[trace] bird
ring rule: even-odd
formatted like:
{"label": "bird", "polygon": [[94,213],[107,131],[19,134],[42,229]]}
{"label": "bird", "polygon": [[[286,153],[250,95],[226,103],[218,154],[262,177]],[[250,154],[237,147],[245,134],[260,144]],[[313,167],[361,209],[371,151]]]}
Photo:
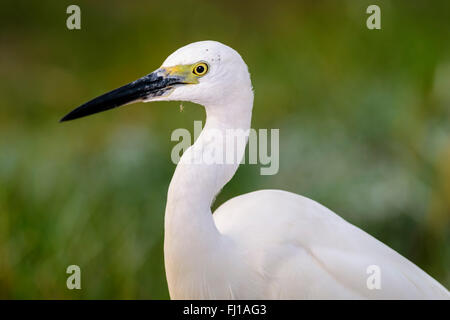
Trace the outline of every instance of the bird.
{"label": "bird", "polygon": [[[259,190],[235,197],[220,205],[213,214],[211,207],[217,195],[235,174],[240,162],[204,161],[217,151],[229,152],[222,139],[214,139],[208,131],[226,135],[227,130],[247,130],[251,127],[254,93],[248,68],[240,54],[229,46],[216,41],[207,40],[192,43],[178,49],[168,56],[161,67],[139,79],[86,102],[63,117],[60,121],[68,121],[135,102],[168,101],[189,101],[203,106],[206,112],[206,120],[203,130],[192,146],[185,150],[175,170],[168,189],[164,223],[164,260],[170,299],[414,299],[450,299],[450,293],[445,287],[409,260],[386,245],[314,200],[283,190]],[[242,160],[248,137],[237,142],[236,158]]]}

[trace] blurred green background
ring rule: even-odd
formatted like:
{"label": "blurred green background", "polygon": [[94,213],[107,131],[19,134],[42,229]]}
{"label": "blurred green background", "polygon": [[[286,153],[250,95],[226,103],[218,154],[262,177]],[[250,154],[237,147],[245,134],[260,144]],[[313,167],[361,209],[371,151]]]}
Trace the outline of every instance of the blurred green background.
{"label": "blurred green background", "polygon": [[[318,201],[373,235],[417,264],[446,286],[450,285],[450,1],[301,1],[293,2],[177,0],[167,1],[1,1],[0,25],[0,298],[86,298],[168,299],[163,260],[163,224],[166,192],[175,166],[170,160],[172,130],[183,127],[193,131],[193,121],[205,119],[201,106],[186,103],[182,113],[177,102],[138,104],[69,123],[57,123],[64,114],[87,100],[153,71],[174,50],[191,42],[210,39],[225,43],[239,51],[249,66],[255,91],[253,128],[280,128],[280,172],[274,176],[260,176],[258,165],[243,165],[218,197],[214,208],[233,196],[263,188],[280,188],[304,195]],[[82,290],[67,290],[65,269],[72,264],[80,265],[82,272]],[[367,30],[365,10],[370,3],[381,6],[382,30]],[[77,3],[81,8],[81,31],[69,31],[66,27],[66,7]]]}

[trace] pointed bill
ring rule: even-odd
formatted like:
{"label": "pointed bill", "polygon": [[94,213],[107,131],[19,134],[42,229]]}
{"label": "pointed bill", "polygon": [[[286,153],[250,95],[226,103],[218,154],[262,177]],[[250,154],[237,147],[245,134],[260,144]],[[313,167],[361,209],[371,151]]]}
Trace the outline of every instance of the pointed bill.
{"label": "pointed bill", "polygon": [[90,115],[118,107],[127,104],[148,99],[154,97],[158,97],[167,94],[177,85],[184,84],[183,77],[172,73],[163,68],[161,68],[139,79],[121,87],[104,94],[87,102],[76,108],[63,117],[60,122],[72,120]]}

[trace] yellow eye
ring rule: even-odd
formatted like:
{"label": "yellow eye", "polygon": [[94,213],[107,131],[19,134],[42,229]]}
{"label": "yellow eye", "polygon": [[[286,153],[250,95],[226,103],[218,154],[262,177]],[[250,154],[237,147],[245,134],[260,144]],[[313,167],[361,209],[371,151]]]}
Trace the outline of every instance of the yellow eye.
{"label": "yellow eye", "polygon": [[193,69],[193,73],[198,76],[202,76],[206,74],[208,70],[208,65],[205,63],[201,62],[196,64]]}

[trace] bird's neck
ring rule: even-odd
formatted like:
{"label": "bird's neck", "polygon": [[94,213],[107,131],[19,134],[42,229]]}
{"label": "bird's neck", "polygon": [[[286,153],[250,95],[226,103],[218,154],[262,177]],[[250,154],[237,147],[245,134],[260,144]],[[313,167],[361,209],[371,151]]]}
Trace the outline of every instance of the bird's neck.
{"label": "bird's neck", "polygon": [[[244,154],[250,125],[253,100],[253,93],[246,98],[241,99],[239,103],[227,106],[205,106],[207,117],[204,129],[194,144],[183,154],[177,167],[169,187],[165,219],[165,242],[164,246],[166,270],[171,296],[176,296],[172,288],[178,288],[182,285],[178,282],[195,278],[192,273],[200,272],[207,267],[212,268],[211,263],[221,263],[212,256],[227,259],[227,245],[216,226],[212,217],[211,206],[215,197],[223,187],[234,175]],[[233,139],[229,137],[237,132],[246,132],[246,137]],[[234,147],[229,143],[234,139]],[[223,161],[219,161],[221,152]],[[199,284],[192,284],[194,288]],[[225,161],[228,154],[229,160]],[[232,151],[235,157],[231,157]]]}

